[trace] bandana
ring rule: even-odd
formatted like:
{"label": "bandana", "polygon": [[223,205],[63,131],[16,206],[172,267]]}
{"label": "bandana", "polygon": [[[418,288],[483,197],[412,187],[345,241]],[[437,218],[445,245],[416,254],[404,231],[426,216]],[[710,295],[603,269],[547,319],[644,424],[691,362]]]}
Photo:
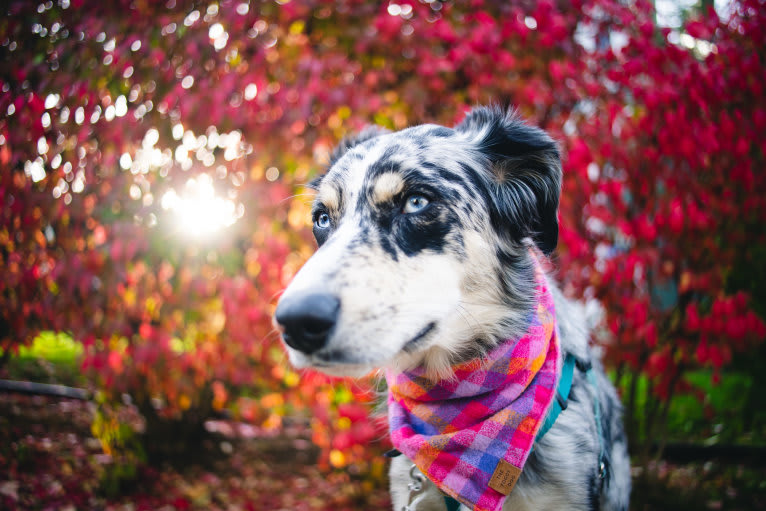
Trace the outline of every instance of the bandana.
{"label": "bandana", "polygon": [[400,373],[387,372],[386,377],[389,388],[389,426],[393,445],[410,459],[441,491],[476,511],[499,511],[516,482],[532,449],[533,443],[554,397],[559,361],[559,346],[553,299],[548,289],[543,272],[538,263],[536,270],[536,300],[526,333],[519,339],[509,339],[492,350],[486,358],[473,360],[454,366],[454,378],[435,380],[426,378],[422,368]]}

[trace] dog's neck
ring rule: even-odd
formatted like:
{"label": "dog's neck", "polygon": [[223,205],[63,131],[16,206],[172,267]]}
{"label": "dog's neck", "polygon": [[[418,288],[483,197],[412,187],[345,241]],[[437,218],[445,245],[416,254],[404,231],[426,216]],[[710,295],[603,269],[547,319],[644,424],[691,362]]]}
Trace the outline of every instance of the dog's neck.
{"label": "dog's neck", "polygon": [[518,476],[525,463],[554,395],[561,357],[552,295],[548,290],[542,269],[538,267],[537,278],[536,304],[525,336],[505,341],[493,349],[482,359],[474,359],[452,367],[452,377],[445,379],[431,379],[423,368],[402,372],[388,371],[386,377],[389,387],[389,424],[393,445],[406,455],[445,493],[474,509],[498,509],[513,486],[509,481],[508,474]]}

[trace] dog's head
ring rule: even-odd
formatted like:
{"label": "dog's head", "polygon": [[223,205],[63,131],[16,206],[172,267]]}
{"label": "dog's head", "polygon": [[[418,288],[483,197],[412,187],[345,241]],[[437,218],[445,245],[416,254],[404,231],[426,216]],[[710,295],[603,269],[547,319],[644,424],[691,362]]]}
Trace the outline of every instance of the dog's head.
{"label": "dog's head", "polygon": [[531,245],[548,254],[556,247],[558,234],[557,212],[561,182],[561,167],[555,143],[541,130],[526,125],[512,113],[497,107],[475,108],[455,129],[425,124],[394,133],[372,127],[343,142],[333,155],[327,172],[312,184],[317,193],[313,208],[313,231],[320,248],[297,274],[280,299],[274,318],[296,367],[314,367],[336,374],[358,374],[383,365],[405,370],[419,365],[436,374],[444,374],[452,364],[480,355],[501,340],[523,334],[534,295],[535,284]]}

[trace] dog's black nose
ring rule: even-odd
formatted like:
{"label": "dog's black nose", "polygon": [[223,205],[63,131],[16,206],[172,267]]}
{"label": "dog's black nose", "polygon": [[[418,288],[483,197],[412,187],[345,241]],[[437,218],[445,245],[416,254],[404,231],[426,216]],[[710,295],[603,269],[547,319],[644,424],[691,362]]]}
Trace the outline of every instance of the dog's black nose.
{"label": "dog's black nose", "polygon": [[315,352],[325,345],[330,332],[336,323],[340,308],[340,302],[338,298],[330,294],[322,293],[308,293],[291,296],[280,300],[275,313],[275,318],[278,324],[284,328],[283,339],[290,347],[308,354]]}

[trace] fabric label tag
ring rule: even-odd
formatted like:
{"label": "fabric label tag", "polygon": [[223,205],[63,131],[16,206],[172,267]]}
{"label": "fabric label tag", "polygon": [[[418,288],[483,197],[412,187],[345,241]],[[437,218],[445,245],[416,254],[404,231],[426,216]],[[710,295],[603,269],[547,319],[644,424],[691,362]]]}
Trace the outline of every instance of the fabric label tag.
{"label": "fabric label tag", "polygon": [[513,489],[521,473],[521,469],[518,468],[504,460],[500,460],[488,484],[489,487],[504,495],[509,495]]}

